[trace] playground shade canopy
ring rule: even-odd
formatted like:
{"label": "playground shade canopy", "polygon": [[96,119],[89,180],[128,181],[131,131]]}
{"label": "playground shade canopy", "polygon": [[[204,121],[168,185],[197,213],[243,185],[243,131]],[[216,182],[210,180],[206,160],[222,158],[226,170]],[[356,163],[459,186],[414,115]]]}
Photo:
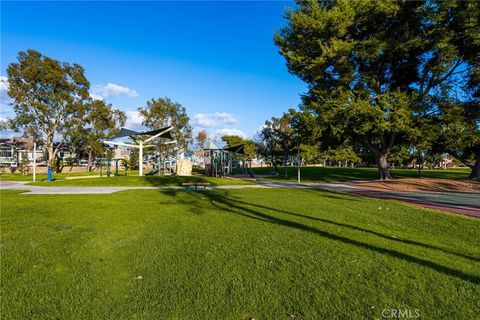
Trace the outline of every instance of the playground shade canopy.
{"label": "playground shade canopy", "polygon": [[241,144],[241,145],[234,146],[232,147],[228,147],[223,149],[224,151],[229,152],[236,154],[245,155],[245,148],[244,150],[245,144]]}
{"label": "playground shade canopy", "polygon": [[173,136],[171,134],[171,130],[167,130],[171,128],[171,126],[170,126],[167,127],[158,129],[150,131],[143,132],[139,132],[124,128],[121,128],[119,133],[113,137],[111,138],[114,139],[125,137],[127,137],[127,136],[137,141],[136,137],[146,136],[151,137],[149,136],[154,136],[162,132],[165,132],[159,136],[159,138],[163,138],[169,140],[174,140]]}
{"label": "playground shade canopy", "polygon": [[[175,144],[176,142],[174,138],[171,133],[173,126],[169,126],[162,128],[158,129],[144,132],[139,132],[124,128],[121,128],[118,134],[113,137],[112,136],[112,140],[124,137],[130,137],[133,141],[133,143],[128,143],[117,142],[106,140],[102,142],[106,144],[111,144],[119,146],[132,147],[139,149],[139,176],[143,176],[143,148],[163,145],[170,144]],[[149,144],[146,144],[155,139],[160,139]]]}
{"label": "playground shade canopy", "polygon": [[243,144],[237,146],[222,148],[206,148],[202,150],[207,151],[217,151],[227,153],[231,153],[241,155],[245,155],[245,151],[244,149],[245,145]]}

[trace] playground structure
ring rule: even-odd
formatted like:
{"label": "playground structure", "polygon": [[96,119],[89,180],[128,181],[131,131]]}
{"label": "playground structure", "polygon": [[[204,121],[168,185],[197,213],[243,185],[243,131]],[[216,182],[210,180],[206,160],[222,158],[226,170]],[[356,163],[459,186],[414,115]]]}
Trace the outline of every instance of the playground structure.
{"label": "playground structure", "polygon": [[156,174],[163,175],[168,175],[175,174],[176,172],[176,161],[174,160],[163,159],[160,155],[156,157],[156,161],[154,163],[153,161],[153,166],[152,170],[145,174],[147,176],[151,176]]}
{"label": "playground structure", "polygon": [[[129,143],[118,142],[106,140],[102,143],[109,144],[119,146],[123,146],[137,148],[139,149],[139,176],[143,176],[143,148],[148,147],[153,147],[167,145],[176,143],[171,133],[173,126],[163,128],[159,129],[145,132],[138,132],[124,128],[121,128],[120,132],[115,136],[111,139],[116,139],[124,137],[129,137],[133,142],[133,144]],[[155,169],[148,173],[152,175],[156,173],[152,173]],[[160,166],[156,169],[159,170]],[[150,142],[152,144],[147,144]]]}
{"label": "playground structure", "polygon": [[[102,158],[98,160],[99,165],[100,177],[102,177],[104,173],[103,172],[103,168],[105,164],[106,166],[106,174],[108,178],[112,175],[112,171],[111,169],[112,163],[115,163],[115,170],[113,175],[116,176],[124,175],[125,177],[127,174],[127,163],[125,159],[110,159]],[[119,162],[122,162],[124,173],[122,174],[119,173]]]}
{"label": "playground structure", "polygon": [[231,175],[232,171],[233,163],[236,156],[241,155],[245,155],[244,144],[242,144],[237,146],[220,149],[217,148],[213,149],[203,149],[204,153],[205,175],[213,177],[222,177]]}

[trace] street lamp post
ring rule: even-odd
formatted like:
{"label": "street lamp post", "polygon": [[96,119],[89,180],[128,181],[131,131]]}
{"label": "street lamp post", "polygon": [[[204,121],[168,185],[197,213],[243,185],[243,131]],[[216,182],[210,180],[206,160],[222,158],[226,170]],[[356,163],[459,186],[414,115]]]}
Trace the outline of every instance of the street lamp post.
{"label": "street lamp post", "polygon": [[33,147],[33,182],[37,181],[36,180],[36,142],[34,142]]}
{"label": "street lamp post", "polygon": [[297,179],[298,183],[301,183],[301,179],[300,162],[300,145],[298,141],[297,146]]}

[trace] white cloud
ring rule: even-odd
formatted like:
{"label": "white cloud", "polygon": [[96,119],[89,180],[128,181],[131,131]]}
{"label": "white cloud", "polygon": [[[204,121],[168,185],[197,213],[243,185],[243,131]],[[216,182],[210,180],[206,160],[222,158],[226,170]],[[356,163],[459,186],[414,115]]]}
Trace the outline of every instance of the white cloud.
{"label": "white cloud", "polygon": [[90,93],[90,97],[94,100],[104,100],[104,98],[100,95],[94,93]]}
{"label": "white cloud", "polygon": [[1,104],[3,108],[4,106],[5,105],[11,102],[11,100],[7,93],[8,87],[8,78],[5,76],[0,76],[0,104]]}
{"label": "white cloud", "polygon": [[138,111],[125,111],[127,118],[125,126],[130,129],[136,127],[134,128],[141,126],[142,124],[142,118],[139,113]]}
{"label": "white cloud", "polygon": [[8,88],[8,78],[5,76],[0,76],[0,93],[6,93],[6,92]]}
{"label": "white cloud", "polygon": [[224,128],[216,130],[215,135],[217,137],[221,138],[222,136],[229,135],[234,135],[246,138],[246,134],[242,131],[238,129],[232,128]]}
{"label": "white cloud", "polygon": [[220,128],[223,126],[237,123],[238,122],[237,118],[233,115],[229,113],[225,112],[217,112],[209,114],[201,113],[193,115],[194,124],[199,127],[204,128]]}
{"label": "white cloud", "polygon": [[4,121],[14,116],[14,115],[11,105],[10,107],[11,100],[7,93],[8,87],[8,78],[5,76],[0,76],[0,121]]}
{"label": "white cloud", "polygon": [[94,99],[99,100],[103,98],[108,98],[122,95],[126,95],[132,98],[138,96],[138,93],[133,89],[116,84],[112,83],[108,83],[105,85],[97,85],[92,89],[91,93],[91,97]]}
{"label": "white cloud", "polygon": [[210,140],[214,145],[219,146],[224,146],[225,144],[222,140],[221,138],[226,135],[234,135],[239,136],[243,138],[246,138],[247,136],[244,132],[238,129],[234,128],[220,128],[208,133]]}

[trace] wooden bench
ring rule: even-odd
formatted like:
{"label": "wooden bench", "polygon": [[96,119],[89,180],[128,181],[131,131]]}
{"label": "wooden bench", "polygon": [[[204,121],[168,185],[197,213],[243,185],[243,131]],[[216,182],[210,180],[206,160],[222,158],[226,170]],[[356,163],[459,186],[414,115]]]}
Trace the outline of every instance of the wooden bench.
{"label": "wooden bench", "polygon": [[182,183],[182,187],[183,185],[188,191],[190,187],[194,187],[196,191],[197,190],[198,190],[199,185],[200,187],[203,186],[203,190],[206,190],[206,187],[210,185],[210,183],[194,182],[188,182],[186,183]]}

